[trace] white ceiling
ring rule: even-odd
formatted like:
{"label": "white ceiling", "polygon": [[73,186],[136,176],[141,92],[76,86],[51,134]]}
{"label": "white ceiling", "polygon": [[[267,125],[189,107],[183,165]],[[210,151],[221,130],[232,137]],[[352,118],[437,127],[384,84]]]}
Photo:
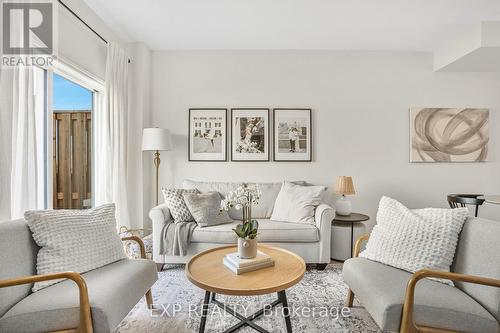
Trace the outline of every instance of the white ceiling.
{"label": "white ceiling", "polygon": [[285,49],[402,50],[432,51],[480,21],[500,21],[500,0],[84,0],[125,42],[145,42],[153,50],[174,49]]}

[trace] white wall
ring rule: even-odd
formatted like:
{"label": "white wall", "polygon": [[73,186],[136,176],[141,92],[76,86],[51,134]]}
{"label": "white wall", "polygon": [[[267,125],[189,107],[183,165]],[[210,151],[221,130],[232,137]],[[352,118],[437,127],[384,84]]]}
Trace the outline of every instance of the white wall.
{"label": "white wall", "polygon": [[[145,227],[145,229],[150,230],[151,226],[148,216],[149,209],[151,205],[151,198],[149,189],[151,188],[151,174],[149,171],[152,167],[152,162],[150,154],[143,156],[141,143],[142,133],[142,128],[150,126],[151,80],[151,51],[144,43],[131,43],[127,45],[127,50],[131,60],[129,67],[129,112],[128,127],[129,131],[128,150],[128,198],[131,227],[136,228]],[[142,189],[148,189],[146,192]]]}
{"label": "white wall", "polygon": [[[456,192],[500,193],[500,165],[499,160],[500,132],[500,73],[438,73],[433,71],[432,55],[425,53],[381,52],[301,51],[166,51],[153,53],[152,92],[152,125],[171,129],[174,135],[174,152],[162,153],[161,184],[179,186],[183,178],[224,181],[242,180],[279,181],[284,179],[308,181],[331,186],[336,175],[353,175],[358,194],[352,198],[354,210],[367,213],[374,218],[379,198],[383,195],[394,197],[411,207],[446,206],[446,194]],[[191,107],[311,107],[313,111],[313,137],[314,147],[312,163],[240,162],[187,162],[187,111]],[[445,107],[486,107],[491,109],[491,131],[490,162],[455,164],[409,164],[409,110],[412,106]],[[484,206],[480,215],[500,220],[500,207]]]}
{"label": "white wall", "polygon": [[[59,55],[98,77],[104,79],[105,75],[106,55],[106,43],[102,40],[65,8],[55,1],[58,7],[58,53]],[[75,12],[107,41],[122,42],[112,30],[81,0],[64,0],[64,2],[69,8]]]}

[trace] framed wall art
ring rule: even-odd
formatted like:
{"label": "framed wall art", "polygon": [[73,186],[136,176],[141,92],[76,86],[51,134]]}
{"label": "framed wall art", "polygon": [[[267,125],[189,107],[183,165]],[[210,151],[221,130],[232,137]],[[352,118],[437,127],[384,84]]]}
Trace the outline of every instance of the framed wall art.
{"label": "framed wall art", "polygon": [[312,124],[311,109],[274,108],[273,113],[273,130],[274,152],[274,156],[273,160],[282,162],[289,161],[299,161],[308,162],[312,161]]}
{"label": "framed wall art", "polygon": [[191,108],[189,111],[188,149],[188,161],[227,161],[227,109],[223,108]]}
{"label": "framed wall art", "polygon": [[269,109],[265,108],[235,108],[231,110],[231,161],[270,161],[270,132]]}
{"label": "framed wall art", "polygon": [[480,108],[410,108],[410,162],[480,162],[487,161],[488,157],[488,148],[490,136],[489,129],[489,110]]}

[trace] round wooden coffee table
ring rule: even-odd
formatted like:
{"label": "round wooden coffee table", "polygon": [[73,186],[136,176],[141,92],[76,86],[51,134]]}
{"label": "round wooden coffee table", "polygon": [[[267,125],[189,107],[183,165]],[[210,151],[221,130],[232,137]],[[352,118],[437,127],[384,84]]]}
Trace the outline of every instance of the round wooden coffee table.
{"label": "round wooden coffee table", "polygon": [[[224,266],[222,262],[225,255],[237,251],[237,246],[230,245],[211,249],[195,255],[186,265],[186,275],[189,281],[206,291],[203,306],[199,332],[204,332],[209,303],[213,303],[240,320],[240,322],[227,329],[226,333],[235,331],[247,325],[260,332],[269,332],[252,321],[263,315],[264,311],[282,303],[287,332],[292,333],[289,309],[285,290],[299,282],[303,278],[306,266],[302,258],[284,249],[269,246],[259,245],[259,250],[271,256],[275,262],[275,266],[237,275]],[[236,312],[233,308],[229,307],[216,299],[216,294],[220,294],[240,296],[261,295],[268,294],[277,292],[278,298],[266,307],[247,317]]]}

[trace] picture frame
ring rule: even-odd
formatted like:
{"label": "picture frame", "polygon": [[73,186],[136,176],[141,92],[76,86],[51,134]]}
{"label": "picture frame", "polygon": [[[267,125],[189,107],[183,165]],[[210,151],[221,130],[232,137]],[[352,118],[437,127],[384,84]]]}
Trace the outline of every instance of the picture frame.
{"label": "picture frame", "polygon": [[411,107],[410,112],[410,122],[409,126],[410,142],[409,152],[410,163],[461,163],[484,162],[489,161],[490,139],[490,110],[486,108],[464,107],[460,108],[454,107],[450,108],[440,107]]}
{"label": "picture frame", "polygon": [[273,108],[273,161],[280,162],[312,162],[312,109],[306,108]]}
{"label": "picture frame", "polygon": [[261,162],[265,162],[270,161],[270,152],[271,148],[270,141],[270,109],[266,108],[231,108],[231,161],[240,162],[248,161]]}
{"label": "picture frame", "polygon": [[227,108],[190,108],[188,114],[188,161],[221,162],[227,161]]}

